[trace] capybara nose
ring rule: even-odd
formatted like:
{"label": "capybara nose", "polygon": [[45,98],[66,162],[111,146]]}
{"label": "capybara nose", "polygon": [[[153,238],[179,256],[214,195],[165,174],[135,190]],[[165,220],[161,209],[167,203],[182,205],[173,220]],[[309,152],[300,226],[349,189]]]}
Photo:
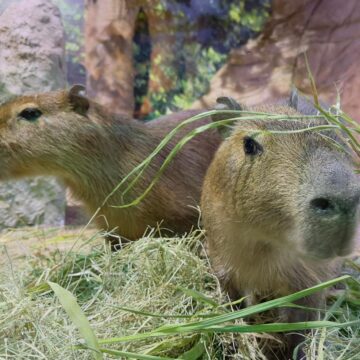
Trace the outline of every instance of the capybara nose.
{"label": "capybara nose", "polygon": [[322,217],[337,216],[335,215],[344,216],[351,216],[355,214],[357,209],[359,205],[359,199],[360,195],[358,194],[352,196],[343,198],[344,197],[328,196],[321,196],[315,198],[310,201],[310,206],[313,212],[318,216]]}

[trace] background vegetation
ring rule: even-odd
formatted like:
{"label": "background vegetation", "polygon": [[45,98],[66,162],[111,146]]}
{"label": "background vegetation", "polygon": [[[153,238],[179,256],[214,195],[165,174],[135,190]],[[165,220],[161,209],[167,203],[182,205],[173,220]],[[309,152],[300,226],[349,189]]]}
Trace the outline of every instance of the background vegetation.
{"label": "background vegetation", "polygon": [[[270,0],[246,0],[234,1],[230,0],[202,1],[162,0],[157,10],[159,17],[165,16],[169,12],[173,15],[174,43],[172,50],[176,55],[173,63],[164,65],[159,62],[164,67],[160,71],[173,81],[170,89],[160,89],[154,93],[149,93],[152,111],[146,118],[154,118],[166,112],[189,107],[192,103],[207,92],[211,79],[218,69],[226,62],[227,56],[231,49],[239,47],[258,34],[261,30],[270,12]],[[138,27],[134,38],[135,70],[136,74],[134,86],[134,91],[136,103],[136,110],[140,108],[147,91],[150,67],[151,42],[145,12],[140,12],[138,19]]]}
{"label": "background vegetation", "polygon": [[[192,103],[207,92],[211,78],[226,61],[228,53],[234,48],[239,47],[259,33],[269,15],[271,0],[221,0],[205,1],[161,0],[157,9],[159,18],[169,12],[173,15],[175,43],[174,50],[176,54],[175,61],[161,69],[169,77],[173,80],[171,89],[160,88],[158,91],[148,94],[150,71],[151,42],[146,15],[142,10],[138,15],[133,47],[135,74],[134,88],[135,102],[135,114],[139,111],[146,96],[151,103],[151,113],[146,115],[146,119],[151,119],[170,111],[189,107]],[[66,56],[69,84],[79,83],[86,84],[86,71],[84,65],[84,0],[52,0],[59,8],[62,15],[66,36]],[[0,0],[0,13],[10,4],[20,0]]]}

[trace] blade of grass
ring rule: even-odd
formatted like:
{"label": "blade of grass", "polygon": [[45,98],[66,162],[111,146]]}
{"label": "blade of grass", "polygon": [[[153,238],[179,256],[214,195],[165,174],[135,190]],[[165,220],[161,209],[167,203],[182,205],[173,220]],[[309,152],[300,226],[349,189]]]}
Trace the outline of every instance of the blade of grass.
{"label": "blade of grass", "polygon": [[[101,206],[104,206],[114,193],[120,189],[122,185],[126,183],[126,181],[139,171],[142,173],[146,167],[150,164],[151,161],[164,147],[176,134],[182,128],[191,123],[201,119],[205,117],[213,115],[220,111],[216,110],[213,110],[211,111],[205,112],[192,117],[182,122],[169,132],[162,140],[159,144],[147,158],[141,163],[137,166],[120,182],[104,200]],[[131,182],[130,187],[134,184],[139,177],[137,174],[137,177]],[[228,110],[224,112],[229,112]],[[235,111],[230,111],[233,113]]]}
{"label": "blade of grass", "polygon": [[[104,200],[102,204],[98,210],[102,208],[112,196],[117,191],[133,176],[136,176],[122,193],[122,197],[132,188],[140,178],[144,171],[150,164],[153,159],[166,145],[176,134],[180,129],[191,123],[206,117],[216,114],[230,113],[232,115],[238,113],[240,116],[215,122],[208,124],[210,128],[231,124],[235,120],[259,120],[259,115],[263,119],[268,118],[274,120],[291,120],[302,119],[307,117],[313,119],[321,116],[288,115],[281,115],[270,113],[247,111],[223,110],[211,110],[202,113],[183,121],[179,124],[166,135],[159,144],[147,158],[133,169],[112,191]],[[195,132],[194,137],[197,133],[199,132]]]}
{"label": "blade of grass", "polygon": [[304,53],[305,63],[309,78],[314,98],[314,102],[318,107],[319,105],[319,103],[318,94],[315,81],[311,71],[310,67],[306,53]]}
{"label": "blade of grass", "polygon": [[[190,123],[196,121],[214,114],[223,113],[229,113],[233,116],[235,112],[239,114],[239,116],[234,118],[213,122],[218,124],[216,127],[220,125],[224,126],[229,125],[235,120],[254,120],[259,119],[259,116],[263,117],[272,117],[283,118],[285,115],[280,115],[268,113],[248,111],[222,110],[211,110],[197,115],[184,121],[178,125],[165,136],[164,138],[151,154],[121,181],[108,197],[106,198],[104,203],[107,202],[108,198],[113,195],[114,192],[121,188],[121,187],[130,177],[138,172],[136,176],[122,193],[123,196],[134,186],[141,176],[143,172],[149,165],[152,160],[164,147],[176,134],[179,130]],[[250,116],[241,116],[245,114],[250,114]]]}
{"label": "blade of grass", "polygon": [[326,329],[324,326],[321,331],[320,338],[318,346],[318,350],[317,357],[318,355],[318,360],[324,360],[324,347],[326,336]]}
{"label": "blade of grass", "polygon": [[200,340],[193,348],[183,354],[180,358],[180,359],[187,360],[196,360],[200,358],[205,352],[205,347],[202,341]]}
{"label": "blade of grass", "polygon": [[109,349],[104,348],[100,348],[101,353],[105,353],[113,356],[119,358],[137,359],[140,360],[174,360],[174,358],[164,357],[155,356],[151,355],[146,355],[129,352],[122,351]]}
{"label": "blade of grass", "polygon": [[[338,283],[351,279],[353,278],[348,275],[344,275],[344,276],[325,282],[304,290],[276,299],[255,305],[249,307],[241,310],[216,316],[209,319],[183,324],[175,324],[165,325],[147,333],[132,335],[124,337],[114,338],[99,340],[99,343],[104,344],[129,341],[142,339],[150,337],[171,335],[188,332],[201,331],[206,331],[211,327],[212,327],[211,331],[214,331],[214,327],[220,324],[253,315],[295,301]],[[333,322],[328,322],[328,326],[339,327],[343,325]],[[245,325],[241,327],[244,332],[248,332],[250,325]],[[288,324],[295,327],[289,330],[299,330],[298,325],[294,324]],[[324,322],[311,322],[321,327],[324,325]],[[271,325],[273,324],[265,324],[263,325],[253,325],[259,327],[254,329],[260,329],[259,326]],[[311,326],[311,324],[307,322],[307,326]]]}
{"label": "blade of grass", "polygon": [[327,328],[346,327],[354,325],[360,324],[360,320],[356,320],[351,322],[339,323],[332,321],[314,321],[291,323],[274,323],[255,325],[247,325],[221,326],[212,326],[205,329],[201,329],[200,332],[206,332],[225,333],[229,332],[234,333],[263,333],[261,332],[269,333],[286,332],[295,331],[316,329],[321,328]]}
{"label": "blade of grass", "polygon": [[112,344],[122,342],[136,341],[156,337],[170,336],[188,333],[270,333],[287,332],[325,328],[342,328],[360,324],[360,320],[342,323],[330,321],[315,321],[291,323],[275,323],[255,325],[249,325],[219,326],[199,327],[195,328],[185,327],[185,326],[176,328],[171,331],[166,331],[158,329],[151,332],[116,338],[98,340],[100,344]]}
{"label": "blade of grass", "polygon": [[[183,325],[186,327],[197,327],[202,328],[204,327],[218,325],[218,324],[252,315],[284,305],[287,303],[291,303],[331,286],[335,285],[337,283],[352,279],[352,277],[348,275],[344,275],[335,279],[327,281],[307,289],[299,291],[293,294],[248,307],[244,309],[227,314],[224,314],[213,318],[200,321],[191,324]],[[170,325],[157,329],[162,331],[173,328],[176,328],[177,325]]]}
{"label": "blade of grass", "polygon": [[352,133],[353,128],[350,128],[344,125],[337,117],[330,113],[321,108],[323,107],[316,105],[314,105],[319,111],[319,112],[331,122],[335,124],[343,131],[347,134],[352,142],[356,145],[357,149],[360,149],[360,144],[357,140]]}
{"label": "blade of grass", "polygon": [[77,302],[75,297],[67,290],[63,288],[57,284],[52,282],[47,282],[59,300],[60,303],[70,318],[78,329],[81,335],[84,339],[87,345],[92,351],[93,358],[97,360],[102,360],[103,358],[99,346],[98,341],[93,331],[87,318],[81,309]]}
{"label": "blade of grass", "polygon": [[[180,140],[170,152],[163,162],[160,168],[149,185],[142,194],[132,201],[128,203],[121,205],[112,205],[112,207],[117,208],[126,208],[136,206],[145,198],[155,185],[158,181],[172,160],[175,156],[192,138],[198,134],[211,129],[215,128],[219,126],[219,124],[224,124],[232,122],[235,118],[232,119],[222,120],[201,126],[195,129],[190,132]],[[267,131],[266,133],[276,134],[280,134],[299,133],[307,131],[317,131],[329,129],[338,129],[339,127],[335,125],[322,125],[320,126],[315,126],[310,128],[306,128],[298,130],[286,131]],[[132,182],[131,186],[135,185]],[[297,118],[303,118],[298,116]],[[246,118],[242,118],[243,121]]]}
{"label": "blade of grass", "polygon": [[220,305],[215,301],[201,293],[195,290],[179,287],[177,288],[185,294],[200,302],[205,304],[210,305],[213,307],[219,307]]}
{"label": "blade of grass", "polygon": [[172,319],[170,318],[177,319],[192,319],[197,317],[202,318],[207,318],[219,315],[221,314],[216,313],[207,313],[203,314],[199,313],[196,313],[192,315],[179,315],[159,314],[149,312],[141,311],[138,310],[125,307],[113,305],[112,307],[128,312],[139,315],[157,318],[167,318]]}

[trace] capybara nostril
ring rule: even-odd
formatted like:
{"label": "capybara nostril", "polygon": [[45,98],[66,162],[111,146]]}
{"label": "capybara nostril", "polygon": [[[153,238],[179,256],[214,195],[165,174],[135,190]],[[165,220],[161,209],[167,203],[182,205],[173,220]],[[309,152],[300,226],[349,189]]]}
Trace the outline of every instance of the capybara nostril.
{"label": "capybara nostril", "polygon": [[347,196],[343,197],[331,196],[324,196],[322,197],[315,198],[310,201],[310,207],[317,216],[331,216],[340,215],[341,217],[350,218],[355,214],[359,204],[359,196]]}
{"label": "capybara nostril", "polygon": [[320,215],[330,215],[336,213],[336,212],[338,208],[335,203],[335,202],[329,199],[323,197],[319,197],[314,199],[310,201],[310,205],[313,210]]}

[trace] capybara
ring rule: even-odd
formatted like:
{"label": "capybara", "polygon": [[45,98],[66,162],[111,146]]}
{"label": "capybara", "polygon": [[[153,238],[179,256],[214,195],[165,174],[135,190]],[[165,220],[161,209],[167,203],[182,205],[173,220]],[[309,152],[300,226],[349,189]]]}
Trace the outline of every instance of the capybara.
{"label": "capybara", "polygon": [[[106,198],[116,186],[131,170],[148,156],[168,133],[184,120],[201,112],[196,110],[186,111],[169,115],[147,123],[112,114],[103,107],[87,98],[83,86],[75,85],[71,89],[26,96],[20,96],[0,106],[0,179],[5,180],[42,175],[50,175],[55,176],[71,189],[74,195],[83,202],[90,215],[96,212]],[[201,187],[204,175],[216,150],[222,139],[215,130],[195,137],[179,152],[148,196],[138,206],[122,209],[113,207],[130,201],[142,193],[150,183],[166,156],[180,138],[196,126],[211,122],[209,117],[189,125],[180,131],[176,136],[154,160],[151,165],[143,174],[137,185],[123,198],[121,192],[117,191],[100,210],[96,218],[97,225],[102,229],[113,230],[123,238],[133,240],[141,237],[148,226],[155,227],[159,224],[161,228],[178,233],[189,231],[193,225],[197,225],[199,215],[196,207],[200,200]]]}
{"label": "capybara", "polygon": [[[355,234],[358,225],[360,188],[357,177],[354,172],[352,152],[339,150],[339,146],[346,149],[346,140],[337,130],[303,131],[297,130],[328,124],[325,120],[314,118],[295,120],[238,120],[229,128],[222,128],[225,138],[215,155],[205,177],[202,193],[201,206],[203,223],[206,233],[208,253],[214,269],[232,298],[252,294],[252,298],[267,299],[281,297],[336,277],[342,257],[349,255],[354,248]],[[247,110],[253,110],[275,114],[298,115],[302,113],[301,104],[305,106],[305,114],[315,114],[314,107],[309,107],[308,101],[296,101],[292,98],[289,105],[261,106]],[[289,308],[279,312],[285,322],[306,321],[318,318],[318,312]],[[303,337],[299,334],[286,336],[287,350],[278,359],[288,359]],[[322,308],[324,299],[324,293],[304,298],[299,304],[314,308]],[[223,109],[239,109],[234,100],[219,98]],[[298,351],[298,357],[304,356],[304,352]],[[214,120],[220,120],[222,116],[218,114]]]}

